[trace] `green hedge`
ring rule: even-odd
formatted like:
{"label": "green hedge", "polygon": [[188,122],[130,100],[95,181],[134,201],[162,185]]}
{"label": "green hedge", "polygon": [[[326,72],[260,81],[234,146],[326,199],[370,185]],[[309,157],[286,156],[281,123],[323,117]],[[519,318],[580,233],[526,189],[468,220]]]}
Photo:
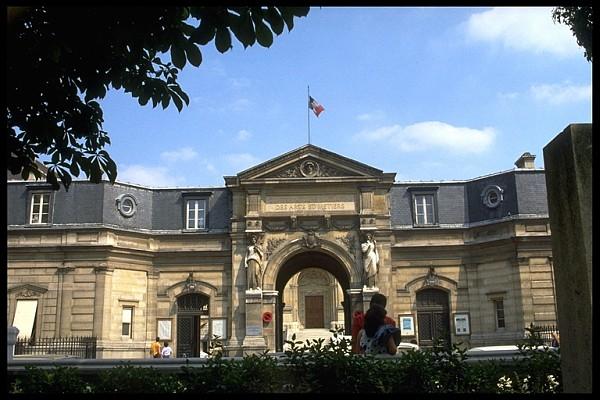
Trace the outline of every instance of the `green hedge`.
{"label": "green hedge", "polygon": [[150,367],[119,366],[93,375],[82,375],[75,367],[58,367],[47,371],[36,367],[26,367],[26,373],[9,376],[9,393],[229,393],[233,392],[246,393],[357,393],[366,392],[389,393],[449,393],[544,393],[561,391],[559,353],[547,349],[542,351],[535,350],[537,338],[533,337],[519,347],[523,357],[506,362],[492,361],[466,362],[467,356],[456,344],[450,348],[438,343],[431,349],[417,351],[411,350],[401,356],[388,359],[350,355],[350,342],[342,338],[338,343],[323,344],[323,339],[305,343],[289,341],[290,348],[280,360],[266,354],[246,356],[240,359],[224,359],[218,352],[202,367],[183,367],[176,373],[162,373]]}

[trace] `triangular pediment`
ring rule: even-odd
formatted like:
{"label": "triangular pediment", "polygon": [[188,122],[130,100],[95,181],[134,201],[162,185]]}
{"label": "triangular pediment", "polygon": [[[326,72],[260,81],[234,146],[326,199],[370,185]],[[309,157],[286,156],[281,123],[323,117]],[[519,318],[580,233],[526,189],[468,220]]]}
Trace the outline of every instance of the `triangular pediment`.
{"label": "triangular pediment", "polygon": [[279,156],[241,172],[237,176],[241,181],[256,180],[295,180],[338,178],[380,178],[384,175],[383,171],[313,145],[306,145],[297,149]]}

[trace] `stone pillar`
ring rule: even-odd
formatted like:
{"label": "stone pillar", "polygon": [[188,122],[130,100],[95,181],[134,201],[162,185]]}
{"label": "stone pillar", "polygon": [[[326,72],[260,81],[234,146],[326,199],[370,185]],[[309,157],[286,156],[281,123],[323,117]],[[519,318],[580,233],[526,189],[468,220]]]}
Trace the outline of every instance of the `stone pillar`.
{"label": "stone pillar", "polygon": [[9,326],[7,329],[7,361],[11,361],[14,357],[14,349],[17,338],[19,331],[19,329],[13,326]]}
{"label": "stone pillar", "polygon": [[[151,344],[158,333],[157,327],[158,307],[157,300],[158,284],[159,272],[152,270],[147,273],[147,302],[146,325],[146,345],[149,349]],[[146,357],[150,357],[149,350],[146,353]]]}
{"label": "stone pillar", "polygon": [[278,295],[278,291],[274,290],[263,290],[263,295],[262,302],[263,306],[261,316],[262,321],[262,313],[266,312],[270,312],[273,318],[270,322],[262,322],[263,331],[263,335],[265,339],[266,344],[269,350],[273,352],[276,350],[276,327],[278,326],[278,322],[276,319],[278,318],[279,314],[276,309]]}
{"label": "stone pillar", "polygon": [[482,323],[483,319],[483,315],[481,311],[481,305],[482,301],[480,293],[477,263],[468,263],[463,265],[466,275],[469,306],[471,339],[471,346],[475,347],[481,345],[484,341],[487,335],[483,333],[483,328]]}
{"label": "stone pillar", "polygon": [[72,315],[70,312],[72,306],[73,286],[74,280],[73,275],[68,273],[71,272],[76,268],[63,265],[56,270],[59,278],[59,288],[57,296],[58,301],[57,316],[57,324],[55,330],[55,335],[58,337],[65,337],[71,335],[71,323]]}
{"label": "stone pillar", "polygon": [[364,312],[365,308],[363,304],[363,289],[349,289],[346,291],[349,296],[350,300],[350,306],[351,320],[353,315],[357,311]]}
{"label": "stone pillar", "polygon": [[592,393],[592,387],[592,233],[592,124],[571,124],[548,144],[544,148],[544,159],[546,174],[546,182],[551,232],[557,303],[558,319],[560,334],[562,380],[564,392],[579,393]]}
{"label": "stone pillar", "polygon": [[261,289],[257,290],[246,290],[245,302],[246,310],[245,317],[246,325],[245,336],[243,342],[243,354],[251,354],[262,353],[268,348],[263,335],[262,309],[263,307],[262,300],[263,297]]}
{"label": "stone pillar", "polygon": [[[236,233],[231,235],[232,268],[231,273],[231,296],[230,300],[231,330],[230,336],[225,347],[226,354],[229,356],[242,356],[242,345],[245,335],[245,313],[244,294],[246,287],[246,276],[244,264],[244,260],[246,248],[245,233]],[[234,225],[239,225],[239,222]]]}
{"label": "stone pillar", "polygon": [[112,298],[112,276],[115,269],[109,268],[105,264],[95,268],[96,278],[95,293],[94,312],[93,335],[97,337],[97,359],[105,358],[104,353],[105,348],[110,339],[111,325],[112,306],[111,302]]}
{"label": "stone pillar", "polygon": [[379,293],[379,289],[377,287],[373,288],[363,288],[362,291],[362,297],[364,310],[366,313],[366,311],[369,307],[371,299],[375,293]]}

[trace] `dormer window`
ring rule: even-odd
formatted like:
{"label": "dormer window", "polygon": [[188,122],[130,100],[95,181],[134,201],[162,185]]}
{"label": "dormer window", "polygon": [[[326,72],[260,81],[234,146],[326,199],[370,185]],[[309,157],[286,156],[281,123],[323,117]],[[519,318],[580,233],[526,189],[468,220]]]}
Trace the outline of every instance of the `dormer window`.
{"label": "dormer window", "polygon": [[206,229],[206,199],[191,199],[186,201],[186,229]]}
{"label": "dormer window", "polygon": [[413,223],[415,227],[438,225],[437,206],[437,201],[436,196],[438,187],[412,187],[407,189],[412,193],[412,203]]}
{"label": "dormer window", "polygon": [[30,217],[29,224],[48,224],[50,220],[50,193],[33,193],[31,196],[31,200]]}

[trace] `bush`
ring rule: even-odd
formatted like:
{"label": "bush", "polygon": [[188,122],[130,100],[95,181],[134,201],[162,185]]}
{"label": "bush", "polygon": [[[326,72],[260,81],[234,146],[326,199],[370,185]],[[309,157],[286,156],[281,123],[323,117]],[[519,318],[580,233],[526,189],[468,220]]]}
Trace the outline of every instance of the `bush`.
{"label": "bush", "polygon": [[509,361],[483,361],[468,364],[465,352],[456,345],[450,347],[437,342],[433,348],[416,351],[412,349],[398,357],[386,358],[350,355],[350,342],[334,334],[334,340],[327,343],[322,339],[304,343],[293,340],[285,342],[290,346],[280,361],[266,353],[246,356],[241,359],[223,359],[222,352],[216,351],[203,367],[184,366],[178,373],[161,373],[155,369],[128,365],[119,366],[95,375],[82,376],[76,367],[57,367],[51,371],[29,366],[22,375],[13,375],[9,385],[9,393],[232,393],[448,393],[544,393],[561,391],[559,354],[546,348],[538,349],[538,338],[534,331],[527,340],[519,346],[522,357]]}

